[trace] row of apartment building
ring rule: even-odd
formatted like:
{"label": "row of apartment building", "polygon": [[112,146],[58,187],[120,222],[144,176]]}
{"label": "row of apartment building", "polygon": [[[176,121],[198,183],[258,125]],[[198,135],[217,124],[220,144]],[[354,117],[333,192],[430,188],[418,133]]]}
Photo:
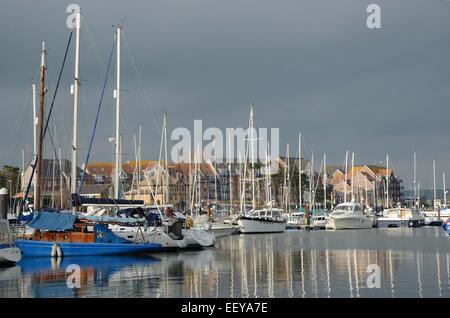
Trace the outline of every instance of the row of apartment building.
{"label": "row of apartment building", "polygon": [[[207,204],[208,202],[226,206],[232,205],[237,206],[242,198],[251,203],[252,190],[248,183],[243,188],[243,165],[235,163],[220,163],[216,164],[202,163],[197,165],[186,163],[170,163],[164,166],[153,160],[144,160],[139,163],[132,161],[122,164],[121,175],[122,195],[127,199],[142,200],[149,205],[171,203],[178,209],[183,210],[189,209],[193,203]],[[302,205],[314,202],[319,208],[324,206],[324,183],[326,187],[326,203],[328,209],[343,201],[346,195],[348,201],[352,198],[369,206],[380,205],[386,206],[387,200],[391,206],[403,201],[402,192],[403,188],[402,181],[392,170],[384,167],[371,165],[358,165],[348,171],[346,176],[342,166],[327,166],[325,177],[323,172],[314,172],[313,196],[310,192],[309,184],[310,174],[310,162],[302,159]],[[43,159],[42,194],[44,206],[68,207],[70,203],[70,161],[66,159],[56,161]],[[298,158],[289,158],[279,157],[276,162],[279,166],[277,173],[271,175],[272,200],[284,207],[293,209],[298,207],[300,200],[298,164]],[[84,196],[101,198],[113,196],[114,164],[109,162],[94,162],[87,165],[80,194]],[[258,205],[264,205],[267,201],[265,170],[259,167],[255,172],[256,182],[256,200]],[[24,172],[24,188],[28,185],[33,167],[29,165]],[[77,174],[80,181],[84,169],[78,168]],[[289,170],[289,178],[285,177]],[[169,196],[166,200],[167,192]]]}

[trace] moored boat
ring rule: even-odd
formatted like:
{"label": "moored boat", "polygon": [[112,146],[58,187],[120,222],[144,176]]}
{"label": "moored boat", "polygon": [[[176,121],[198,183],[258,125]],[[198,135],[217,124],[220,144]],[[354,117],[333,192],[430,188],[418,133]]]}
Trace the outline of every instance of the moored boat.
{"label": "moored boat", "polygon": [[150,209],[147,210],[143,208],[134,208],[119,212],[119,214],[125,214],[132,217],[125,218],[121,218],[121,220],[132,219],[137,219],[139,218],[145,221],[137,222],[134,224],[126,224],[120,223],[110,224],[109,227],[115,234],[121,237],[132,241],[136,243],[153,243],[160,244],[162,249],[167,250],[174,250],[187,247],[188,244],[182,233],[183,224],[184,220],[177,217],[178,213],[170,212],[169,216],[164,217],[161,212]]}
{"label": "moored boat", "polygon": [[383,228],[406,227],[419,227],[425,224],[425,218],[423,214],[419,210],[411,208],[395,207],[397,208],[392,208],[385,211],[383,217],[377,218],[377,224],[378,228]]}
{"label": "moored boat", "polygon": [[312,227],[315,229],[325,229],[327,224],[327,217],[324,215],[316,215],[318,216],[314,216],[312,222]]}
{"label": "moored boat", "polygon": [[21,239],[16,239],[15,242],[20,249],[24,257],[40,257],[84,256],[130,254],[144,252],[157,251],[161,249],[161,244],[147,243],[138,244],[120,237],[116,235],[104,225],[97,223],[82,222],[78,220],[76,215],[70,213],[38,212],[28,226],[35,229],[31,240]]}
{"label": "moored boat", "polygon": [[342,203],[336,206],[333,211],[329,216],[327,224],[327,228],[334,229],[368,229],[373,227],[374,221],[374,217],[363,212],[362,206],[358,203],[352,202]]}
{"label": "moored boat", "polygon": [[0,220],[0,264],[9,263],[15,263],[21,260],[21,255],[20,250],[13,242],[9,227],[9,222],[6,220]]}
{"label": "moored boat", "polygon": [[286,229],[299,229],[302,227],[307,225],[307,222],[305,212],[294,212],[289,215],[287,221]]}
{"label": "moored boat", "polygon": [[201,229],[208,231],[212,233],[216,239],[219,238],[231,235],[239,229],[239,226],[228,223],[224,223],[212,221],[208,222],[207,218],[207,214],[206,214],[195,217],[193,221],[194,221],[194,228]]}
{"label": "moored boat", "polygon": [[287,222],[285,218],[282,215],[282,209],[272,208],[266,208],[259,210],[253,210],[246,214],[240,216],[238,222],[240,228],[240,232],[245,234],[258,233],[280,233],[285,231]]}

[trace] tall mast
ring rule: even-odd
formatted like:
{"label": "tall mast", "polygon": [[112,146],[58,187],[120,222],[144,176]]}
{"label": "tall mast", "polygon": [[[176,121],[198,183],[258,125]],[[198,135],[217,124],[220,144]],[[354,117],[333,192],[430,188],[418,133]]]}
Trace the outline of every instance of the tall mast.
{"label": "tall mast", "polygon": [[[53,152],[52,172],[52,194],[51,198],[52,202],[52,208],[54,208],[56,207],[55,202],[55,182],[56,164],[55,164],[57,157],[56,159],[56,154],[57,153]],[[54,123],[53,130],[53,143],[56,144],[56,126]]]}
{"label": "tall mast", "polygon": [[420,208],[420,182],[418,182],[417,185],[417,189],[418,195],[417,193],[418,197],[418,201],[417,205],[418,203],[418,208]]}
{"label": "tall mast", "polygon": [[[37,144],[37,140],[39,117],[37,117],[36,100],[36,85],[32,83],[32,94],[33,114],[33,162],[36,162],[37,156],[38,147]],[[36,179],[34,181],[34,196],[32,197],[36,198],[37,194]]]}
{"label": "tall mast", "polygon": [[167,134],[167,114],[165,111],[163,114],[163,128],[164,148],[164,158],[165,178],[165,187],[164,204],[167,204],[169,200],[169,181],[168,160],[168,155]]}
{"label": "tall mast", "polygon": [[324,160],[323,177],[323,183],[324,201],[324,208],[326,211],[327,194],[326,190],[327,184],[326,164],[326,154],[324,154]]}
{"label": "tall mast", "polygon": [[213,143],[214,145],[214,155],[213,159],[214,177],[214,191],[216,208],[217,212],[218,210],[218,205],[217,207],[218,201],[218,186],[217,181],[218,177],[216,161],[217,161],[216,154],[216,145],[215,138]]}
{"label": "tall mast", "polygon": [[[22,192],[22,196],[24,199],[25,195],[25,182],[24,178],[25,174],[25,148],[22,148],[22,171],[21,176]],[[21,212],[25,212],[24,205],[23,206],[23,211],[19,211],[19,213]]]}
{"label": "tall mast", "polygon": [[268,149],[270,149],[270,143],[268,142],[266,150],[266,163],[268,166],[268,172],[266,168],[266,176],[267,190],[268,198],[267,198],[270,205],[268,206],[272,209],[273,208],[272,201],[272,195],[271,176],[271,162],[269,159],[268,153]]}
{"label": "tall mast", "polygon": [[302,167],[301,148],[301,133],[299,133],[299,142],[298,146],[299,150],[298,171],[299,175],[298,177],[299,179],[299,211],[302,206],[302,177],[301,179],[302,171]]}
{"label": "tall mast", "polygon": [[255,172],[254,143],[254,117],[253,119],[254,113],[254,107],[255,106],[251,105],[250,118],[250,126],[251,154],[251,163],[252,167],[251,171],[252,191],[252,207],[254,211],[256,208],[256,202],[255,197],[256,199],[255,188]]}
{"label": "tall mast", "polygon": [[120,162],[120,108],[120,73],[121,69],[120,64],[121,60],[120,56],[121,42],[121,30],[122,26],[118,25],[116,31],[116,87],[114,93],[116,104],[116,115],[115,148],[115,164],[114,187],[114,194],[115,198],[119,198],[121,193],[120,188],[120,169],[121,171]]}
{"label": "tall mast", "polygon": [[287,144],[287,170],[286,189],[286,197],[287,211],[289,214],[289,215],[291,214],[290,207],[290,146],[291,145]]}
{"label": "tall mast", "polygon": [[344,190],[344,202],[347,202],[347,182],[348,166],[348,157],[349,151],[346,151],[345,160],[345,174],[344,179],[345,183]]}
{"label": "tall mast", "polygon": [[433,206],[435,210],[436,194],[436,177],[435,164],[435,160],[433,160]]}
{"label": "tall mast", "polygon": [[229,199],[230,203],[229,214],[231,217],[232,213],[232,173],[231,164],[230,162],[228,166],[229,170]]}
{"label": "tall mast", "polygon": [[352,152],[351,167],[351,193],[352,201],[355,200],[354,191],[354,164],[355,154],[356,153]]}
{"label": "tall mast", "polygon": [[60,199],[60,208],[62,209],[64,208],[63,199],[63,190],[64,176],[62,170],[62,160],[61,151],[61,147],[60,145],[58,149],[59,161],[60,175],[59,177],[60,181],[59,181]]}
{"label": "tall mast", "polygon": [[138,161],[137,184],[137,192],[139,199],[140,197],[140,190],[141,172],[141,168],[142,170],[141,163],[141,154],[142,136],[142,126],[143,125],[139,124],[138,151]]}
{"label": "tall mast", "polygon": [[[72,149],[71,172],[71,193],[75,194],[77,190],[77,126],[78,108],[78,104],[79,78],[79,67],[80,45],[80,28],[81,18],[79,10],[75,17],[75,61],[74,72],[73,95],[73,130]],[[72,209],[73,213],[77,212],[77,207],[73,204]]]}
{"label": "tall mast", "polygon": [[43,147],[44,125],[44,121],[45,91],[46,63],[45,55],[46,55],[45,43],[43,41],[41,51],[40,77],[40,99],[39,122],[39,141],[37,159],[37,174],[35,190],[36,195],[34,199],[34,209],[39,211],[41,208],[41,192],[42,170],[42,161]]}
{"label": "tall mast", "polygon": [[229,206],[230,204],[229,211],[229,216],[233,215],[232,214],[232,169],[231,165],[235,158],[231,159],[230,139],[230,133],[228,130],[227,146],[229,153],[228,157],[230,157],[230,163],[228,164],[229,180],[229,184],[228,188],[229,192]]}
{"label": "tall mast", "polygon": [[389,157],[390,156],[386,155],[386,207],[389,208],[389,181],[390,177],[389,170]]}
{"label": "tall mast", "polygon": [[313,209],[313,205],[314,193],[313,195],[314,189],[314,153],[315,152],[311,151],[311,155],[310,172],[310,180],[309,184],[310,192],[310,201],[309,203],[310,209]]}
{"label": "tall mast", "polygon": [[414,177],[413,184],[413,189],[414,207],[418,208],[417,207],[417,188],[416,181],[417,183],[416,168],[416,154],[414,151],[414,155],[413,176]]}
{"label": "tall mast", "polygon": [[443,172],[443,194],[444,198],[443,199],[444,206],[446,209],[447,205],[447,200],[446,196],[447,190],[446,192],[446,187],[445,172]]}
{"label": "tall mast", "polygon": [[[198,191],[197,196],[198,194],[198,203],[199,211],[202,211],[202,193],[201,189],[202,185],[201,186],[202,177],[201,172],[200,159],[196,161],[196,175],[198,175],[197,181]],[[200,151],[200,146],[198,146],[198,158],[202,158]],[[208,192],[209,194],[209,191]]]}

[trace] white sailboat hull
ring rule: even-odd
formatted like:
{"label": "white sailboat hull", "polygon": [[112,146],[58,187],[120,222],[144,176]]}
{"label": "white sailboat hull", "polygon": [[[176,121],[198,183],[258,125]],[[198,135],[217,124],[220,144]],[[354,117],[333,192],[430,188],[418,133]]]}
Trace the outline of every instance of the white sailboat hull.
{"label": "white sailboat hull", "polygon": [[223,237],[228,236],[234,233],[238,228],[239,227],[231,224],[212,223],[208,223],[206,224],[199,224],[195,227],[197,228],[212,232],[215,238],[217,239]]}
{"label": "white sailboat hull", "polygon": [[233,225],[225,224],[213,224],[211,230],[214,235],[216,239],[219,238],[231,235],[232,234],[237,230],[237,227]]}
{"label": "white sailboat hull", "polygon": [[172,238],[161,228],[151,228],[145,229],[141,227],[139,230],[139,228],[119,226],[114,226],[110,228],[115,234],[121,237],[137,243],[153,243],[160,244],[161,248],[168,249],[177,249],[186,248],[188,244],[185,238],[176,240]]}
{"label": "white sailboat hull", "polygon": [[0,263],[16,263],[20,261],[21,259],[21,253],[19,248],[15,247],[12,247],[8,248],[1,248],[0,251]]}
{"label": "white sailboat hull", "polygon": [[286,227],[286,222],[280,221],[274,221],[262,219],[254,218],[245,218],[243,217],[238,220],[238,224],[240,227],[240,232],[245,234],[258,233],[280,233],[285,231]]}
{"label": "white sailboat hull", "polygon": [[190,248],[197,248],[213,246],[215,243],[215,238],[214,234],[208,231],[202,229],[194,228],[192,229],[183,229],[183,235],[187,243],[187,247]]}

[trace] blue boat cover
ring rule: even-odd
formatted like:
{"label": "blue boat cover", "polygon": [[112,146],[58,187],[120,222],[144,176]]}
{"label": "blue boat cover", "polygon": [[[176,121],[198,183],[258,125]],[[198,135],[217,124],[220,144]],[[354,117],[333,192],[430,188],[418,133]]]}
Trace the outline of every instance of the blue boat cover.
{"label": "blue boat cover", "polygon": [[35,215],[32,221],[29,223],[27,225],[35,229],[41,230],[58,231],[63,231],[67,230],[72,229],[77,217],[77,216],[71,213],[44,212],[35,212]]}
{"label": "blue boat cover", "polygon": [[118,236],[112,232],[112,231],[102,224],[95,224],[94,226],[95,238],[95,243],[120,243],[127,244],[132,243],[132,242],[124,238]]}
{"label": "blue boat cover", "polygon": [[20,222],[28,222],[32,221],[34,216],[34,212],[31,212],[31,213],[27,215],[23,215],[22,213],[19,215],[18,220]]}

